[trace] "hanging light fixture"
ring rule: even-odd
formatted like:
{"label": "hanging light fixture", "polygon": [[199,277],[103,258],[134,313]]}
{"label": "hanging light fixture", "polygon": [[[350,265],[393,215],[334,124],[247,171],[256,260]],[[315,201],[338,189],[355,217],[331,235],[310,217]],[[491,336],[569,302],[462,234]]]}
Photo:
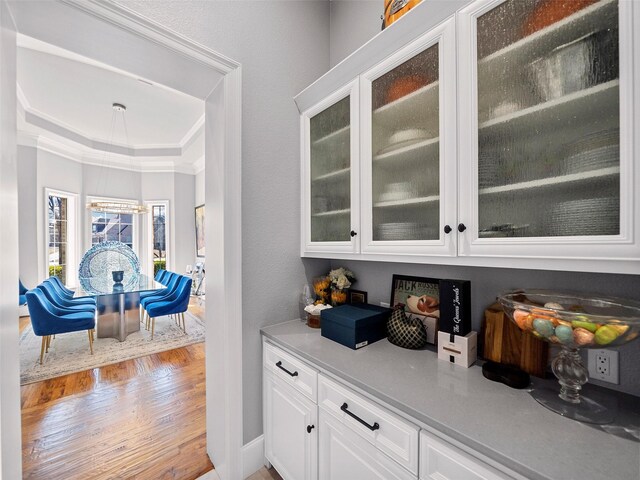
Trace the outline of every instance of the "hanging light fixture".
{"label": "hanging light fixture", "polygon": [[[107,213],[126,214],[144,214],[148,212],[148,208],[144,205],[134,201],[103,200],[87,203],[86,208],[92,211]],[[128,135],[125,117],[126,106],[119,103],[112,103],[113,111],[111,125],[111,133],[109,143],[112,143],[116,120],[116,115],[121,114],[125,133],[126,142],[128,143]],[[105,168],[106,166],[106,158],[108,154],[108,147],[105,152]]]}

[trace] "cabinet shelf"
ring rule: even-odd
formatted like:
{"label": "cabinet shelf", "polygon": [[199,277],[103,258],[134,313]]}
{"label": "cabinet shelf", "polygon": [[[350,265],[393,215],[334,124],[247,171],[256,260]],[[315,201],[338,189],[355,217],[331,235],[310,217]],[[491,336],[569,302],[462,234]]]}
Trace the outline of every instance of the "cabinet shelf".
{"label": "cabinet shelf", "polygon": [[437,129],[437,115],[434,117],[431,106],[437,110],[439,103],[439,82],[435,81],[409,94],[404,96],[373,111],[373,118],[375,123],[395,130],[399,130],[407,126],[414,129],[417,125],[430,124],[434,124]]}
{"label": "cabinet shelf", "polygon": [[334,210],[316,213],[311,215],[314,217],[327,217],[345,215],[350,213],[350,209],[341,209],[339,210]]}
{"label": "cabinet shelf", "polygon": [[339,141],[349,140],[350,125],[344,127],[318,139],[313,141],[312,144],[317,147],[326,146]]}
{"label": "cabinet shelf", "polygon": [[586,182],[595,181],[620,174],[620,167],[616,166],[584,172],[534,180],[512,184],[493,187],[483,188],[479,190],[479,195],[487,195],[546,188],[582,182]]}
{"label": "cabinet shelf", "polygon": [[432,195],[434,196],[420,197],[400,200],[390,201],[376,202],[373,207],[379,208],[390,207],[407,206],[420,205],[427,204],[439,201],[440,197],[439,195]]}
{"label": "cabinet shelf", "polygon": [[428,139],[410,145],[391,150],[382,154],[377,155],[372,159],[376,162],[400,162],[415,159],[417,153],[421,153],[422,155],[426,155],[433,150],[437,149],[439,145],[439,137]]}
{"label": "cabinet shelf", "polygon": [[[526,135],[532,133],[538,135],[545,131],[552,131],[558,124],[567,125],[571,119],[595,118],[601,117],[603,112],[618,108],[619,80],[617,79],[546,102],[484,122],[479,125],[479,134],[484,135],[490,135],[498,133],[508,128],[511,135]],[[554,112],[551,120],[549,112]]]}
{"label": "cabinet shelf", "polygon": [[556,47],[577,39],[594,31],[597,26],[608,28],[615,20],[617,13],[617,0],[606,0],[585,8],[504,48],[478,61],[478,76],[481,80],[486,73],[500,71],[512,71],[540,56],[541,53],[550,51]]}
{"label": "cabinet shelf", "polygon": [[321,181],[325,180],[336,179],[349,174],[350,170],[350,168],[349,167],[342,169],[333,171],[322,175],[320,175],[312,179],[312,182]]}

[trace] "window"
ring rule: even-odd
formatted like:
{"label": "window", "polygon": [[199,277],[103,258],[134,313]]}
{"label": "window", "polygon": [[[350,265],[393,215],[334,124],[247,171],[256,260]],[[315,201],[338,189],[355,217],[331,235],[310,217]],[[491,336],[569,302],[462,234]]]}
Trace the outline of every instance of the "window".
{"label": "window", "polygon": [[72,273],[76,271],[75,258],[75,205],[76,195],[72,194],[45,189],[46,215],[47,226],[46,231],[46,256],[45,277],[58,277],[65,285],[75,286],[75,277]]}
{"label": "window", "polygon": [[151,206],[152,220],[152,240],[153,268],[153,275],[155,275],[159,269],[166,269],[167,254],[166,223],[166,216],[167,210],[166,205],[161,204]]}
{"label": "window", "polygon": [[132,214],[97,212],[91,211],[91,245],[93,245],[107,241],[117,241],[125,244],[134,250],[133,232],[134,226],[134,215]]}

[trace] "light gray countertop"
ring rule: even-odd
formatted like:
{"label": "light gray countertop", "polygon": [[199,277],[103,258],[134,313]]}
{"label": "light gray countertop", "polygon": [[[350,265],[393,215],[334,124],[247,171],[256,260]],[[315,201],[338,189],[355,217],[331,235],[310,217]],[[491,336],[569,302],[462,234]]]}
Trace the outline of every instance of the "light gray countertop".
{"label": "light gray countertop", "polygon": [[484,378],[480,367],[465,368],[438,360],[435,352],[407,350],[393,345],[385,339],[355,351],[322,337],[319,329],[310,329],[300,319],[264,328],[260,331],[275,344],[312,363],[326,373],[352,385],[392,407],[399,413],[435,430],[528,478],[539,480],[640,480],[640,444],[630,438],[637,438],[640,415],[639,398],[611,394],[625,405],[624,419],[611,426],[598,427],[567,419],[542,407],[524,390],[516,390]]}

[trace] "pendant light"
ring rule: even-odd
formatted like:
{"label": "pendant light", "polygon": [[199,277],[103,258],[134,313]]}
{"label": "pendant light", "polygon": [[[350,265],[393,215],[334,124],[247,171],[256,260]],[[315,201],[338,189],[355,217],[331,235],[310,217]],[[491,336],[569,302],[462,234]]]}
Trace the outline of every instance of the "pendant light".
{"label": "pendant light", "polygon": [[[148,212],[148,208],[136,201],[103,200],[87,203],[86,208],[92,211],[107,213],[124,214],[144,214]],[[121,115],[125,133],[126,142],[128,145],[128,135],[125,118],[126,106],[120,103],[112,103],[113,111],[111,125],[110,143],[112,142],[117,115]],[[108,153],[108,147],[105,153],[105,169],[107,166],[106,160]]]}

